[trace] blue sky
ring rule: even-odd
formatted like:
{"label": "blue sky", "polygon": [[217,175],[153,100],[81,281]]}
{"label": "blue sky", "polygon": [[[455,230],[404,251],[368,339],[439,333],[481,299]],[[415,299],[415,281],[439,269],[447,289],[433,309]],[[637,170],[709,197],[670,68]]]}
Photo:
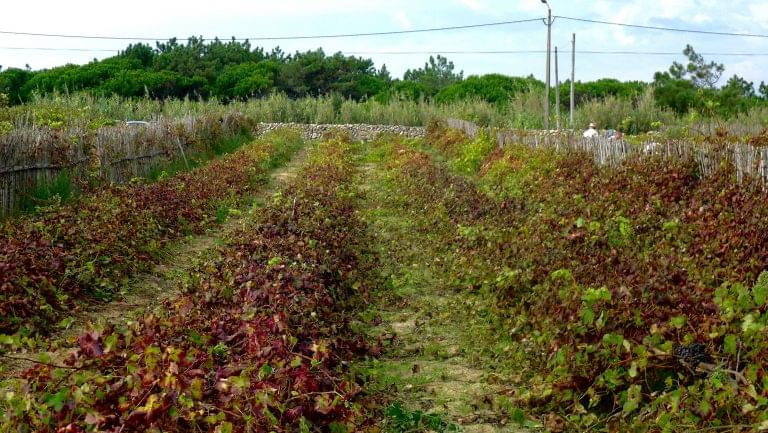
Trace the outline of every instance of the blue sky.
{"label": "blue sky", "polygon": [[[3,5],[2,31],[161,37],[199,35],[222,38],[403,30],[541,17],[546,15],[546,7],[538,0],[272,0],[222,0],[218,1],[134,0],[130,3],[88,0],[42,1],[30,0]],[[762,0],[656,0],[550,0],[554,14],[645,25],[667,26],[731,32],[768,34],[768,1]],[[437,33],[345,39],[281,41],[279,45],[287,52],[322,47],[328,52],[507,50],[536,50],[545,48],[546,28],[542,21],[518,25]],[[768,38],[746,38],[670,33],[573,22],[560,20],[554,24],[553,43],[568,51],[571,33],[577,33],[577,50],[619,50],[681,52],[687,42],[701,52],[743,52],[768,53]],[[684,61],[683,56],[657,56],[593,55],[583,54],[577,58],[577,81],[606,77],[650,81],[655,71],[666,70],[673,60]],[[543,79],[545,55],[541,54],[455,55],[448,56],[465,74],[501,73],[511,75],[534,75]],[[34,69],[69,63],[82,63],[111,54],[103,52],[12,50],[0,48],[0,65],[22,67],[27,63]],[[46,47],[115,50],[125,47],[126,42],[0,35],[0,47]],[[726,64],[726,76],[737,74],[757,83],[768,80],[768,59],[768,55],[759,57],[709,57]],[[394,75],[400,76],[407,68],[422,65],[428,55],[399,55],[371,54],[378,67],[385,63]],[[563,52],[560,71],[563,79],[570,74],[570,58]],[[252,42],[270,48],[276,44]]]}

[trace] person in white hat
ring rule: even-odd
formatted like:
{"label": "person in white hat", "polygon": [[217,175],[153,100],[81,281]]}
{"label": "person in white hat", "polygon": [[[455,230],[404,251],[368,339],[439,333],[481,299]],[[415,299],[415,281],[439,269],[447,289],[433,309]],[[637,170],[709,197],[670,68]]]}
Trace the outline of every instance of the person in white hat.
{"label": "person in white hat", "polygon": [[590,122],[589,127],[585,132],[584,130],[583,137],[586,138],[594,138],[598,136],[599,132],[597,131],[595,123],[591,123]]}

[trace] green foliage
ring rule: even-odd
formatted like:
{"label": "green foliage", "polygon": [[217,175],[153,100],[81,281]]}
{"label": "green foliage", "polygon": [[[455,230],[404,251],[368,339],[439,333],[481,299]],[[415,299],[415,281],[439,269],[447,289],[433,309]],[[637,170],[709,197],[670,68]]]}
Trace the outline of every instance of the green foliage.
{"label": "green foliage", "polygon": [[153,182],[168,178],[201,166],[215,158],[235,152],[243,146],[253,141],[252,135],[246,130],[232,136],[216,137],[212,143],[206,145],[205,151],[190,155],[187,155],[187,159],[179,157],[166,163],[161,163],[153,167],[146,176],[146,179]]}
{"label": "green foliage", "polygon": [[717,89],[716,84],[724,74],[725,69],[724,65],[713,62],[706,62],[702,56],[694,50],[691,45],[687,45],[683,52],[688,58],[687,66],[674,61],[668,72],[657,72],[654,77],[655,97],[658,104],[663,107],[669,108],[680,114],[695,110],[710,117],[717,115],[727,117],[733,117],[761,103],[755,92],[754,84],[736,75],[730,78],[724,87]]}
{"label": "green foliage", "polygon": [[441,416],[434,414],[426,414],[418,410],[410,411],[402,407],[400,403],[395,402],[386,410],[386,415],[389,419],[391,431],[395,433],[405,433],[419,431],[425,431],[441,433],[456,432],[460,431],[458,426],[444,420]]}
{"label": "green foliage", "polygon": [[32,193],[22,199],[21,211],[31,211],[41,206],[49,206],[53,204],[59,204],[67,201],[75,194],[72,176],[68,170],[62,170],[51,182],[38,185]]}
{"label": "green foliage", "polygon": [[291,97],[316,96],[337,93],[344,97],[359,100],[363,98],[372,96],[380,92],[382,88],[378,83],[383,81],[378,75],[371,60],[353,57],[346,57],[339,52],[329,57],[320,49],[303,53],[297,53],[279,69],[277,83],[277,89],[284,92]]}
{"label": "green foliage", "polygon": [[578,108],[575,114],[576,126],[587,125],[591,122],[595,122],[601,128],[619,129],[628,134],[637,134],[656,129],[654,123],[671,124],[676,121],[674,113],[667,109],[660,108],[655,99],[654,89],[649,88],[627,100],[616,96],[608,96],[603,99],[597,99],[585,102]]}
{"label": "green foliage", "polygon": [[376,71],[371,60],[345,56],[340,53],[329,56],[319,50],[285,56],[278,50],[266,55],[261,48],[252,49],[248,42],[214,40],[209,43],[192,36],[184,44],[175,39],[157,45],[155,50],[144,44],[130,45],[117,56],[80,66],[70,65],[35,72],[15,69],[0,72],[0,93],[7,94],[12,104],[29,101],[34,93],[45,94],[60,92],[67,94],[86,89],[95,95],[133,97],[147,96],[158,99],[191,97],[195,98],[216,96],[226,99],[242,99],[281,90],[292,97],[314,96],[337,93],[344,97],[359,100],[385,92],[389,81],[388,71]]}
{"label": "green foliage", "polygon": [[431,56],[423,68],[411,70],[407,70],[404,76],[404,81],[412,81],[418,85],[422,86],[427,96],[431,97],[436,95],[442,90],[452,84],[462,81],[463,77],[463,72],[456,73],[454,63],[443,56],[438,55],[435,57]]}
{"label": "green foliage", "polygon": [[436,101],[443,103],[451,103],[460,100],[478,98],[485,101],[501,106],[508,104],[510,99],[519,93],[527,91],[534,88],[539,89],[543,89],[543,83],[532,77],[524,78],[514,77],[510,77],[498,74],[489,74],[481,76],[471,76],[464,80],[455,82],[442,89],[436,96]]}
{"label": "green foliage", "polygon": [[[637,431],[682,431],[720,428],[743,432],[764,421],[768,400],[768,381],[765,377],[768,282],[768,244],[753,232],[756,222],[768,220],[765,191],[748,181],[742,185],[727,167],[705,179],[698,179],[693,161],[629,160],[617,167],[597,167],[588,155],[548,153],[550,162],[542,165],[539,149],[513,146],[488,153],[484,164],[466,181],[445,175],[443,165],[417,154],[399,156],[410,168],[401,172],[409,178],[408,199],[427,209],[439,209],[458,225],[453,236],[446,236],[447,248],[462,257],[449,266],[457,288],[491,287],[504,317],[516,318],[512,332],[531,366],[542,366],[532,373],[532,390],[513,402],[546,416],[557,412],[574,424],[574,430]],[[473,141],[431,131],[428,139],[451,164]],[[465,236],[467,227],[496,227],[495,235]],[[529,166],[542,169],[529,174]]]}
{"label": "green foliage", "polygon": [[459,152],[452,162],[453,169],[463,173],[468,174],[477,172],[487,156],[496,146],[496,142],[484,133],[467,145],[461,147]]}
{"label": "green foliage", "polygon": [[29,94],[24,93],[23,87],[33,74],[31,71],[17,68],[10,68],[0,71],[0,93],[6,95],[5,102],[12,105],[21,103],[29,98]]}
{"label": "green foliage", "polygon": [[698,106],[698,94],[694,84],[687,80],[673,78],[667,73],[657,73],[654,78],[654,97],[659,105],[673,110],[679,114],[683,114]]}
{"label": "green foliage", "polygon": [[11,132],[14,128],[13,124],[11,122],[4,120],[0,120],[0,135],[6,134]]}
{"label": "green foliage", "polygon": [[[647,83],[636,81],[630,81],[624,82],[614,79],[605,78],[590,82],[585,82],[577,81],[574,86],[574,99],[577,106],[579,106],[590,101],[599,100],[603,100],[611,97],[628,101],[633,101],[645,92],[649,87]],[[560,85],[560,99],[564,109],[570,106],[570,79]]]}
{"label": "green foliage", "polygon": [[719,64],[713,61],[708,63],[704,60],[703,56],[697,53],[689,43],[682,53],[688,58],[688,65],[683,65],[674,61],[669,70],[671,77],[679,80],[687,77],[694,86],[700,88],[708,88],[712,89],[722,76],[725,69],[724,64]]}
{"label": "green foliage", "polygon": [[428,89],[424,84],[409,80],[397,80],[392,84],[391,93],[397,96],[405,98],[411,101],[417,101],[425,99],[428,95]]}

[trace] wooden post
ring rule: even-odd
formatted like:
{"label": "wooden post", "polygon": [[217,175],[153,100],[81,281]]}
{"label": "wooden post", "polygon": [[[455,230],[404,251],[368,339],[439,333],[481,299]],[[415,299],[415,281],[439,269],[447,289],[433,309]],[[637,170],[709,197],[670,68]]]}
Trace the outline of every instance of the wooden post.
{"label": "wooden post", "polygon": [[561,128],[560,103],[559,78],[558,53],[558,49],[556,45],[554,50],[555,60],[555,82],[556,104],[556,129],[559,131]]}
{"label": "wooden post", "polygon": [[178,148],[182,157],[184,162],[187,169],[188,171],[190,168],[190,166],[188,162],[182,145],[179,137],[177,136],[176,140],[177,142]]}
{"label": "wooden post", "polygon": [[550,127],[550,91],[551,83],[550,85],[551,55],[551,41],[552,19],[552,13],[548,3],[546,3],[548,8],[547,27],[547,43],[546,76],[545,102],[544,109],[545,109],[544,122],[545,129],[548,131]]}
{"label": "wooden post", "polygon": [[576,56],[575,52],[576,44],[576,35],[577,34],[573,33],[572,40],[572,69],[571,73],[570,94],[570,128],[575,129],[574,117],[575,103],[575,62]]}

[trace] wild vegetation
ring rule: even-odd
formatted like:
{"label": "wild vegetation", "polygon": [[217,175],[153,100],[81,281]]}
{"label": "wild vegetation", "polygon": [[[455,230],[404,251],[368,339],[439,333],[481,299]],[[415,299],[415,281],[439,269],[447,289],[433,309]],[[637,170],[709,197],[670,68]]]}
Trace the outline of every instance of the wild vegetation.
{"label": "wild vegetation", "polygon": [[[151,46],[143,44],[130,45],[117,56],[83,65],[69,65],[38,71],[10,68],[0,72],[0,107],[28,104],[51,94],[73,95],[82,91],[97,99],[119,97],[91,105],[101,107],[106,121],[145,118],[165,110],[163,101],[183,99],[220,101],[226,103],[271,97],[271,103],[256,102],[249,105],[258,111],[257,120],[274,119],[336,123],[371,120],[385,123],[426,124],[434,112],[444,114],[457,105],[482,105],[481,110],[464,110],[461,117],[487,125],[517,128],[541,128],[543,124],[543,83],[532,77],[510,77],[497,74],[465,77],[445,56],[430,57],[423,67],[408,70],[401,79],[392,77],[385,65],[377,69],[372,60],[338,53],[329,55],[320,50],[287,54],[278,49],[269,52],[245,42],[215,40],[209,43],[193,37],[184,42],[174,39]],[[687,64],[673,63],[669,70],[657,73],[651,83],[610,79],[575,83],[578,128],[591,121],[599,122],[601,127],[621,128],[630,133],[644,132],[665,126],[682,127],[697,123],[701,118],[725,121],[743,116],[760,119],[751,132],[760,132],[764,125],[768,85],[751,83],[736,75],[721,83],[726,66],[707,61],[689,45],[683,52],[687,59]],[[570,103],[570,82],[561,85],[562,113],[566,113]],[[16,116],[0,113],[0,132],[13,126]],[[146,110],[151,104],[135,102],[144,98],[153,99],[160,109]],[[71,113],[53,114],[53,121],[67,122]],[[131,102],[117,108],[115,102],[126,98]]]}
{"label": "wild vegetation", "polygon": [[760,228],[765,220],[765,190],[748,181],[739,184],[725,165],[714,177],[698,178],[694,163],[642,159],[629,161],[616,168],[596,167],[590,157],[519,147],[497,150],[484,137],[474,141],[435,126],[429,142],[440,151],[440,159],[408,148],[397,153],[409,198],[425,204],[442,203],[437,209],[448,214],[456,228],[446,239],[457,253],[451,273],[454,286],[496,295],[499,315],[508,319],[508,329],[499,329],[499,333],[512,335],[521,364],[532,369],[533,378],[511,394],[514,401],[534,414],[542,414],[550,430],[608,429],[614,431],[688,431],[698,429],[745,431],[766,423],[766,378],[763,370],[767,252]]}
{"label": "wild vegetation", "polygon": [[25,128],[33,125],[58,130],[79,127],[92,131],[104,126],[114,125],[126,120],[152,121],[159,118],[180,119],[188,115],[216,117],[237,114],[251,122],[288,123],[349,124],[353,123],[416,126],[426,125],[432,119],[449,117],[485,119],[485,124],[503,125],[502,112],[493,104],[478,100],[461,100],[451,104],[441,105],[425,100],[394,99],[384,103],[372,100],[358,102],[333,95],[292,99],[283,94],[271,94],[266,97],[226,103],[214,98],[206,100],[158,100],[143,98],[128,100],[117,96],[105,97],[95,97],[86,93],[66,95],[58,93],[36,98],[28,103],[11,107],[0,108],[0,122],[4,122],[7,132],[15,128]]}

